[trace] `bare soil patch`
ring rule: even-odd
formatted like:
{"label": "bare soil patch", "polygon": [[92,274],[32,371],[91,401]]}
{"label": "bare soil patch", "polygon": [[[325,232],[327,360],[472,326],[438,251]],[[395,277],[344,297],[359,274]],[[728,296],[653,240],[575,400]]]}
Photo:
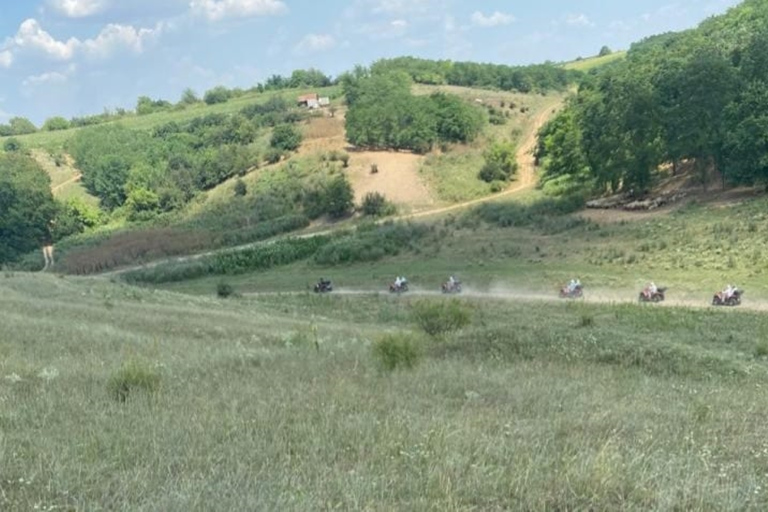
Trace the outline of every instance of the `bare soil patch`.
{"label": "bare soil patch", "polygon": [[[350,151],[350,163],[348,174],[355,193],[355,200],[358,204],[367,193],[378,192],[394,203],[401,206],[406,205],[414,209],[421,209],[432,206],[436,202],[429,189],[423,182],[418,172],[424,160],[424,156],[406,152],[384,151]],[[378,168],[378,173],[371,173],[371,167],[374,163]]]}

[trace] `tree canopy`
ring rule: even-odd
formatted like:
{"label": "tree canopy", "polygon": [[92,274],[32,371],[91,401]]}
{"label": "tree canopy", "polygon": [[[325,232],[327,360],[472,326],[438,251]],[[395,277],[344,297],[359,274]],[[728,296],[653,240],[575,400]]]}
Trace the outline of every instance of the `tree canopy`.
{"label": "tree canopy", "polygon": [[0,264],[14,261],[22,255],[38,248],[43,243],[49,240],[51,223],[56,213],[56,207],[50,189],[50,177],[31,158],[19,153],[0,154],[0,241]]}
{"label": "tree canopy", "polygon": [[625,60],[613,63],[593,72],[582,80],[578,94],[560,113],[541,130],[537,155],[544,162],[543,182],[560,192],[584,187],[599,192],[620,190],[642,192],[650,187],[655,170],[666,163],[692,162],[702,185],[706,186],[714,170],[724,183],[741,184],[768,183],[768,160],[765,156],[768,145],[768,118],[765,114],[768,102],[768,3],[764,0],[747,0],[722,16],[710,18],[696,29],[652,37],[632,45]]}

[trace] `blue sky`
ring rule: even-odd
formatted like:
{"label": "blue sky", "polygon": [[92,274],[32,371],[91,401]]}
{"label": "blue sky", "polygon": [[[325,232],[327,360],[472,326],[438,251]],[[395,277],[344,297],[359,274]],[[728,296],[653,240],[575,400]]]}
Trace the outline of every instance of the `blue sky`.
{"label": "blue sky", "polygon": [[513,64],[562,61],[595,54],[602,45],[621,50],[634,41],[653,34],[692,27],[709,16],[724,12],[740,0],[544,0],[524,1],[482,0],[471,2],[455,0],[0,0],[0,123],[17,114],[28,117],[38,124],[51,115],[73,116],[100,112],[105,108],[133,108],[139,95],[176,101],[187,86],[201,93],[216,85],[249,87],[273,74],[289,74],[293,69],[314,67],[334,76],[358,64],[369,64],[378,58],[404,55]]}

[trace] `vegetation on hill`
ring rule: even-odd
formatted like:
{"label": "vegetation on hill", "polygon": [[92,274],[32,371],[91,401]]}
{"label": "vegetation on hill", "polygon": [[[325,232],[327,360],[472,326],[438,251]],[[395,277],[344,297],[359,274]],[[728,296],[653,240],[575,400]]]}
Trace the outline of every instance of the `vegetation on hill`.
{"label": "vegetation on hill", "polygon": [[764,156],[767,150],[768,126],[764,112],[768,109],[768,68],[765,64],[768,41],[768,1],[748,0],[724,15],[707,20],[697,29],[653,37],[632,46],[626,57],[587,76],[580,85],[579,92],[562,112],[541,131],[538,155],[544,165],[542,180],[548,189],[558,192],[585,187],[599,192],[628,191],[643,193],[651,186],[656,168],[665,163],[677,164],[685,160],[693,161],[701,184],[707,187],[713,170],[720,175],[723,184],[751,184],[768,182],[768,168]]}
{"label": "vegetation on hill", "polygon": [[348,74],[341,78],[349,110],[346,115],[346,127],[347,139],[357,147],[372,149],[406,149],[425,154],[438,142],[453,143],[467,143],[475,139],[483,126],[484,119],[480,110],[452,95],[437,93],[427,96],[412,95],[410,79],[404,73],[372,74],[359,70],[356,75]]}
{"label": "vegetation on hill", "polygon": [[534,92],[543,92],[555,90],[563,90],[579,76],[578,72],[550,63],[525,66],[514,66],[465,62],[455,62],[448,60],[433,60],[410,57],[400,57],[389,59],[383,59],[376,62],[371,66],[371,73],[375,75],[383,75],[395,72],[407,73],[415,83],[433,85],[453,85],[457,86],[496,89],[505,91]]}

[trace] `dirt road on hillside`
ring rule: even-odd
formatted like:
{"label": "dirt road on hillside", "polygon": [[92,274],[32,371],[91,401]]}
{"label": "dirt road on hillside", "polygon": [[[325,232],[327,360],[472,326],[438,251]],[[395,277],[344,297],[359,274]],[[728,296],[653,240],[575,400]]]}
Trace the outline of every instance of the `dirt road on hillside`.
{"label": "dirt road on hillside", "polygon": [[[376,223],[409,220],[466,209],[472,206],[510,196],[523,191],[533,188],[537,182],[533,154],[536,147],[538,130],[564,105],[564,97],[554,97],[546,104],[536,116],[528,130],[524,133],[516,154],[516,159],[518,164],[517,179],[509,188],[501,192],[476,199],[443,207],[381,219]],[[271,243],[262,241],[238,246],[209,251],[192,255],[169,258],[145,264],[132,266],[105,272],[97,275],[112,276],[140,269],[151,268],[169,262],[182,262],[195,260],[221,252],[245,250],[256,246]],[[338,229],[327,229],[320,231],[296,235],[285,235],[301,238],[306,238],[330,234]]]}
{"label": "dirt road on hillside", "polygon": [[[564,299],[559,297],[556,291],[549,293],[496,286],[485,290],[466,288],[459,294],[445,294],[438,290],[430,290],[413,287],[407,292],[398,295],[382,289],[371,290],[359,289],[338,289],[323,295],[334,296],[370,296],[389,297],[396,299],[411,297],[437,297],[534,302],[546,302],[568,304],[636,305],[640,307],[666,307],[704,309],[714,309],[726,311],[739,311],[762,312],[768,311],[768,302],[757,300],[744,302],[740,306],[728,307],[717,307],[710,304],[711,297],[704,295],[700,299],[684,298],[677,299],[673,298],[659,303],[638,303],[636,291],[596,290],[585,292],[585,297],[578,299]],[[242,296],[249,297],[314,294],[310,290],[303,291],[273,292],[245,292]]]}
{"label": "dirt road on hillside", "polygon": [[57,191],[70,184],[76,182],[80,181],[82,178],[82,174],[79,173],[74,176],[66,181],[56,186],[51,188],[51,192],[55,194]]}
{"label": "dirt road on hillside", "polygon": [[507,189],[501,192],[480,198],[439,208],[397,216],[394,220],[406,220],[440,214],[463,209],[486,202],[502,198],[533,188],[537,184],[534,153],[537,143],[537,136],[538,132],[560,108],[564,102],[560,97],[549,102],[534,119],[534,121],[527,132],[523,136],[516,154],[516,160],[518,165],[517,174],[517,180]]}

